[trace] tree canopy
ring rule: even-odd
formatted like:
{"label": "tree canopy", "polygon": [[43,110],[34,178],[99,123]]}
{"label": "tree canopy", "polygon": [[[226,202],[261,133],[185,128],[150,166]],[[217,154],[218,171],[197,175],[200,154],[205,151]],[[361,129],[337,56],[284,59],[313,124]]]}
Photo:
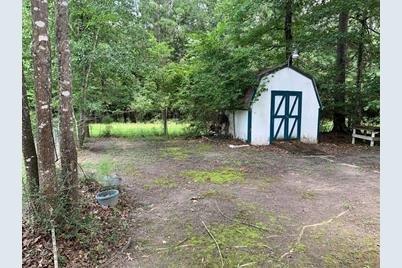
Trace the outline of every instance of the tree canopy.
{"label": "tree canopy", "polygon": [[[328,1],[296,0],[266,1],[258,0],[157,0],[150,1],[134,0],[76,0],[70,4],[70,31],[74,96],[74,108],[89,117],[101,118],[105,115],[127,111],[134,111],[139,120],[160,116],[160,110],[167,109],[171,115],[179,114],[181,118],[205,125],[217,112],[236,107],[240,98],[248,88],[256,86],[258,71],[285,63],[288,59],[289,50],[298,49],[300,56],[293,64],[314,75],[317,81],[323,105],[322,117],[332,120],[335,112],[343,111],[348,125],[358,121],[379,123],[379,0]],[[24,1],[23,22],[23,58],[29,99],[33,96],[33,70],[30,55],[31,48],[30,1]],[[337,40],[344,37],[347,48],[344,93],[336,79]],[[348,12],[347,32],[343,37],[338,28],[338,17],[343,10]],[[53,105],[58,107],[56,69],[52,74]],[[54,16],[49,16],[50,35],[55,33]],[[335,98],[341,89],[345,101]],[[56,61],[56,53],[52,53],[52,61]]]}

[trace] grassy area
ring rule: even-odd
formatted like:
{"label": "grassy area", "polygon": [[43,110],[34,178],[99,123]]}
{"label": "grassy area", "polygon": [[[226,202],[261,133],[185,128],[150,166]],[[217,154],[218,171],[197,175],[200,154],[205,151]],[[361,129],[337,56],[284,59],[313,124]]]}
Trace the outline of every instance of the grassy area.
{"label": "grassy area", "polygon": [[[219,244],[223,257],[224,267],[255,267],[262,264],[271,258],[270,253],[270,248],[266,240],[262,231],[255,228],[238,224],[227,225],[220,224],[216,225],[210,225],[209,229]],[[194,249],[189,259],[196,267],[199,263],[203,263],[203,267],[221,267],[221,262],[216,247],[211,238],[205,231],[203,234],[197,234],[192,231],[188,232],[189,241],[187,242]],[[181,253],[187,253],[182,248]]]}
{"label": "grassy area", "polygon": [[223,169],[208,171],[203,171],[193,170],[184,172],[183,175],[192,179],[197,182],[209,182],[217,184],[223,184],[233,182],[239,182],[244,180],[244,174],[240,171],[235,170],[227,168],[221,168]]}
{"label": "grassy area", "polygon": [[[163,126],[162,122],[149,122],[145,123],[114,123],[106,124],[102,123],[90,124],[90,137],[108,137],[110,136],[115,137],[136,138],[140,138],[153,137],[163,136]],[[185,123],[181,123],[173,121],[168,121],[168,136],[172,137],[184,136],[190,133],[188,129],[189,124]]]}

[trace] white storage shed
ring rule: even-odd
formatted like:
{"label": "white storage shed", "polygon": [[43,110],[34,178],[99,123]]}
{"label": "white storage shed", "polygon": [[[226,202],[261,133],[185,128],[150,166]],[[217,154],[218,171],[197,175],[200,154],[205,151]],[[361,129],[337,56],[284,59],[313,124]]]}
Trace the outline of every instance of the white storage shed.
{"label": "white storage shed", "polygon": [[265,71],[259,75],[259,86],[254,89],[248,89],[242,101],[244,106],[240,109],[226,112],[229,119],[229,133],[234,137],[248,142],[254,145],[266,145],[278,140],[299,140],[306,143],[317,143],[319,132],[319,124],[321,104],[316,84],[314,78],[295,67],[287,64],[271,69]]}

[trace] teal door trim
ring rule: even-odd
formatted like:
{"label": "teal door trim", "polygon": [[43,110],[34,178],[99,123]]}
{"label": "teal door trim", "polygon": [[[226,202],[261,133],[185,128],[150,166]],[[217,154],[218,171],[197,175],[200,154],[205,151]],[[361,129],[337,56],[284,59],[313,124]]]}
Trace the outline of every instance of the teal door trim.
{"label": "teal door trim", "polygon": [[[271,93],[271,104],[270,127],[270,143],[276,140],[281,129],[283,126],[284,132],[283,140],[290,140],[295,130],[297,134],[296,140],[300,140],[301,132],[301,123],[302,101],[302,92],[298,91],[285,91],[273,90]],[[274,125],[275,119],[281,119],[277,129],[274,129]],[[275,106],[275,102],[276,96],[281,96],[278,106]],[[280,109],[284,104],[284,115],[278,115]],[[292,104],[290,102],[290,97],[292,96],[296,97]],[[289,126],[289,119],[291,119],[294,118],[293,124]],[[297,103],[297,115],[293,115],[293,113],[296,108]]]}
{"label": "teal door trim", "polygon": [[320,137],[320,126],[321,112],[321,108],[318,108],[318,116],[317,131],[317,142],[319,141]]}
{"label": "teal door trim", "polygon": [[248,111],[248,121],[247,136],[247,142],[250,143],[251,143],[252,123],[252,112],[251,107]]}

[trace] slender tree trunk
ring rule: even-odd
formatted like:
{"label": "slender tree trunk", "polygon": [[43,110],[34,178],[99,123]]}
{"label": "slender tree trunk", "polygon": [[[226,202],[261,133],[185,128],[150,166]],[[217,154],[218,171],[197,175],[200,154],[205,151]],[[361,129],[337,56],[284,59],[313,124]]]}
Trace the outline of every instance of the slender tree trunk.
{"label": "slender tree trunk", "polygon": [[38,164],[36,151],[32,129],[30,116],[30,112],[28,102],[26,88],[24,73],[22,73],[22,148],[24,160],[27,181],[28,191],[29,197],[34,196],[37,192],[39,188],[39,183]]}
{"label": "slender tree trunk", "polygon": [[167,118],[167,107],[163,109],[162,112],[162,117],[164,129],[164,135],[167,136],[168,134]]}
{"label": "slender tree trunk", "polygon": [[346,86],[345,82],[346,78],[347,52],[347,35],[348,27],[349,13],[347,10],[343,10],[339,15],[338,33],[339,35],[337,43],[336,71],[335,82],[336,86],[334,94],[334,123],[333,132],[347,132],[345,121],[345,102]]}
{"label": "slender tree trunk", "polygon": [[58,52],[59,74],[60,112],[60,143],[61,175],[66,193],[69,198],[70,203],[76,202],[78,198],[78,185],[77,162],[77,153],[74,138],[74,122],[72,102],[72,86],[71,67],[70,65],[71,59],[68,35],[68,0],[57,0],[56,9],[56,35]]}
{"label": "slender tree trunk", "polygon": [[56,177],[54,147],[52,145],[53,136],[52,131],[51,93],[51,54],[49,37],[48,32],[48,5],[47,1],[37,0],[31,0],[31,6],[33,26],[33,41],[32,48],[36,96],[36,106],[38,130],[37,141],[39,184],[40,191],[45,197],[50,205],[55,201],[56,187]]}
{"label": "slender tree trunk", "polygon": [[292,45],[293,41],[292,30],[292,21],[293,11],[292,13],[293,0],[286,0],[285,3],[285,19],[284,28],[285,48],[285,60],[288,61],[289,59],[289,65],[293,64],[292,63],[292,59],[290,56],[292,52]]}
{"label": "slender tree trunk", "polygon": [[362,15],[361,24],[360,37],[357,50],[357,62],[356,85],[356,91],[355,116],[354,114],[356,124],[360,124],[362,117],[362,80],[364,69],[364,40],[366,25],[367,16],[367,12],[368,11],[364,10]]}
{"label": "slender tree trunk", "polygon": [[[84,84],[82,88],[82,101],[80,105],[80,109],[79,130],[79,146],[81,149],[83,145],[86,137],[89,137],[89,128],[87,120],[86,100],[87,96],[87,90],[89,83],[89,77],[91,72],[92,62],[93,61],[89,61],[89,63],[85,73],[85,77]],[[95,35],[94,45],[92,50],[92,54],[94,52],[97,46],[99,33],[98,29]]]}

